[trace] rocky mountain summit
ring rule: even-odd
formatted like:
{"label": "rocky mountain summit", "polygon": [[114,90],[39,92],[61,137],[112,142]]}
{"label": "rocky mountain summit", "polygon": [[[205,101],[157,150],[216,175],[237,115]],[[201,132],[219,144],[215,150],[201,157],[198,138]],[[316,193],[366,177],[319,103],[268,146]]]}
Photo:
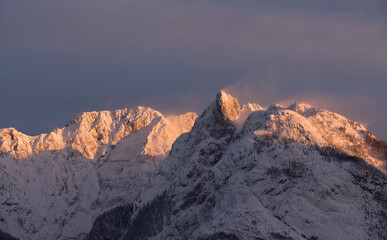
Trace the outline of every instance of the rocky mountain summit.
{"label": "rocky mountain summit", "polygon": [[135,197],[147,182],[150,174],[154,169],[168,154],[175,139],[183,133],[191,130],[193,124],[197,116],[194,112],[176,116],[164,116],[159,112],[149,108],[138,107],[131,109],[123,109],[115,111],[88,112],[80,115],[63,128],[57,129],[50,133],[36,136],[28,136],[12,128],[0,129],[0,230],[21,239],[82,239],[90,230],[96,217],[107,210],[133,201]]}
{"label": "rocky mountain summit", "polygon": [[216,98],[197,119],[191,131],[180,136],[173,145],[168,157],[155,168],[147,185],[132,202],[106,212],[97,218],[87,239],[234,239],[314,239],[387,239],[387,168],[387,144],[378,139],[361,124],[348,119],[338,114],[303,104],[294,104],[288,107],[272,105],[265,109],[256,104],[250,104],[241,108],[237,100],[221,90]]}
{"label": "rocky mountain summit", "polygon": [[176,116],[165,116],[153,109],[142,107],[112,111],[90,112],[81,114],[64,127],[47,134],[28,136],[12,128],[0,129],[0,239],[61,239],[195,239],[200,240],[231,239],[308,239],[387,239],[387,143],[378,139],[361,124],[334,113],[305,104],[293,104],[287,107],[274,104],[266,108],[253,103],[240,106],[238,100],[221,90],[214,100],[198,118],[193,112]]}

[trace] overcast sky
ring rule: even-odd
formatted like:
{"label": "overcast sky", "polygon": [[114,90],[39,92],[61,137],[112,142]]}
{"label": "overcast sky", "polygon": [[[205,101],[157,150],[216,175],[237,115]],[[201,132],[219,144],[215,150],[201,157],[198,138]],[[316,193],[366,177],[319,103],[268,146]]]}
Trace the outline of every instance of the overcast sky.
{"label": "overcast sky", "polygon": [[238,96],[242,102],[255,101],[264,106],[276,102],[287,104],[293,101],[303,101],[338,112],[364,124],[379,137],[387,141],[387,92],[387,5],[381,0],[335,0],[313,1],[308,0],[242,1],[215,0],[211,1],[125,0],[69,0],[63,1],[41,0],[0,0],[0,128],[12,127],[31,135],[49,131],[56,127],[61,127],[81,112],[146,105],[166,113],[193,111],[200,113],[215,96],[218,90],[225,89]]}

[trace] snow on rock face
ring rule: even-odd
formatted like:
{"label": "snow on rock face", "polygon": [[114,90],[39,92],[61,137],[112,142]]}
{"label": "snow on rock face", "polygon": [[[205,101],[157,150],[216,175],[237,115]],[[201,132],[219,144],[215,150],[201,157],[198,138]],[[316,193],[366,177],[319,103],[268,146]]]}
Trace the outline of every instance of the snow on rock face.
{"label": "snow on rock face", "polygon": [[216,104],[223,116],[225,120],[229,120],[233,121],[239,118],[240,112],[240,106],[237,99],[232,97],[232,96],[223,91],[220,91],[217,95],[216,100]]}
{"label": "snow on rock face", "polygon": [[0,130],[0,230],[22,239],[81,239],[89,231],[96,216],[109,209],[132,201],[147,182],[150,174],[153,170],[167,155],[175,139],[183,133],[191,130],[193,124],[197,116],[193,112],[177,116],[164,116],[153,109],[142,107],[132,109],[124,109],[111,112],[107,111],[83,113],[63,128],[50,133],[32,137],[21,133],[12,128]]}
{"label": "snow on rock face", "polygon": [[0,149],[1,153],[8,153],[17,159],[29,157],[33,154],[38,154],[46,150],[52,151],[68,148],[75,150],[87,158],[97,160],[99,156],[95,155],[100,151],[108,144],[114,145],[119,141],[130,133],[138,130],[150,124],[156,117],[163,117],[160,113],[149,108],[142,107],[138,107],[134,109],[123,109],[114,111],[88,112],[81,114],[62,129],[57,129],[48,134],[43,134],[33,137],[18,132],[14,129],[4,129],[0,130],[0,141],[1,145]]}
{"label": "snow on rock face", "polygon": [[[305,104],[291,106],[287,108],[277,105],[251,112],[245,121],[241,131],[237,127],[239,120],[236,116],[241,114],[227,108],[236,104],[227,104],[226,110],[220,110],[222,96],[233,97],[221,93],[196,121],[191,131],[179,137],[173,145],[169,157],[158,166],[152,174],[148,184],[134,202],[126,207],[125,216],[114,210],[99,217],[87,239],[100,239],[112,237],[127,239],[304,239],[387,239],[387,176],[381,172],[386,161],[387,144],[377,139],[361,125],[334,113],[314,108]],[[121,219],[118,225],[111,224],[108,219]]]}
{"label": "snow on rock face", "polygon": [[290,140],[320,147],[330,147],[343,152],[346,154],[362,158],[385,173],[387,173],[386,164],[387,159],[386,150],[387,145],[378,139],[361,124],[348,119],[336,113],[331,112],[315,108],[306,104],[293,104],[287,108],[277,105],[272,105],[265,111],[258,111],[251,114],[245,123],[244,131],[250,131],[253,125],[257,126],[256,135],[261,138],[272,137],[284,140]]}
{"label": "snow on rock face", "polygon": [[234,123],[236,126],[238,131],[240,131],[242,128],[245,122],[245,121],[250,114],[251,113],[257,111],[258,111],[265,109],[260,106],[260,105],[253,103],[249,103],[247,104],[242,106],[239,117],[234,122]]}

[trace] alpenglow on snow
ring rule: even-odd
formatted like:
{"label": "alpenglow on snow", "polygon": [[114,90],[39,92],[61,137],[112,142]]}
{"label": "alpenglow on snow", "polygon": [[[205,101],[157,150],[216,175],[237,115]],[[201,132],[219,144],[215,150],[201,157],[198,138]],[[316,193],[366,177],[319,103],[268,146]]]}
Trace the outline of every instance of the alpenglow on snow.
{"label": "alpenglow on snow", "polygon": [[387,210],[386,143],[379,140],[369,132],[360,124],[328,111],[318,109],[305,104],[295,104],[288,107],[273,105],[265,109],[255,105],[254,110],[244,105],[241,109],[236,99],[224,92],[220,92],[215,99],[197,119],[191,131],[180,136],[173,145],[169,156],[154,170],[146,187],[133,202],[119,208],[113,209],[100,216],[95,222],[88,239],[223,239],[338,239],[387,239]]}
{"label": "alpenglow on snow", "polygon": [[30,137],[11,129],[0,129],[0,164],[1,190],[0,230],[21,239],[258,239],[387,239],[387,144],[378,139],[361,124],[329,111],[316,108],[306,104],[294,104],[287,107],[273,104],[266,109],[253,102],[240,107],[238,100],[222,90],[198,118],[193,112],[176,116],[165,116],[154,110],[142,107],[113,111],[83,113],[65,127],[46,134]]}
{"label": "alpenglow on snow", "polygon": [[54,130],[53,132],[32,137],[21,133],[12,128],[0,130],[0,184],[1,188],[0,197],[0,230],[10,234],[20,239],[82,239],[89,232],[96,217],[109,209],[131,202],[147,182],[150,174],[153,170],[167,155],[175,139],[183,133],[190,130],[197,116],[193,112],[176,116],[164,116],[159,112],[149,108],[138,107],[131,109],[123,109],[115,111],[88,112],[80,115],[63,128]]}

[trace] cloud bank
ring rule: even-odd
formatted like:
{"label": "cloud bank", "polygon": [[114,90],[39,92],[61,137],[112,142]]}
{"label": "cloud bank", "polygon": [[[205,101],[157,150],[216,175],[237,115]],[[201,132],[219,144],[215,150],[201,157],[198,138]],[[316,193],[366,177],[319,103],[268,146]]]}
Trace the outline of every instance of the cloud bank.
{"label": "cloud bank", "polygon": [[[281,0],[282,4],[256,1],[135,1],[113,0],[108,2],[99,0],[61,1],[38,0],[33,2],[19,1],[0,1],[0,78],[2,87],[0,127],[14,126],[32,135],[47,130],[47,126],[61,126],[79,112],[107,108],[128,107],[140,104],[151,105],[168,112],[180,112],[186,110],[201,111],[218,90],[227,87],[252,93],[240,94],[243,99],[248,96],[266,104],[296,98],[315,102],[319,105],[353,116],[356,120],[369,123],[370,128],[380,137],[387,139],[387,131],[382,120],[387,118],[386,101],[387,51],[386,16],[380,1],[343,0],[318,2],[296,0],[291,3]],[[350,111],[348,106],[361,106]]]}

